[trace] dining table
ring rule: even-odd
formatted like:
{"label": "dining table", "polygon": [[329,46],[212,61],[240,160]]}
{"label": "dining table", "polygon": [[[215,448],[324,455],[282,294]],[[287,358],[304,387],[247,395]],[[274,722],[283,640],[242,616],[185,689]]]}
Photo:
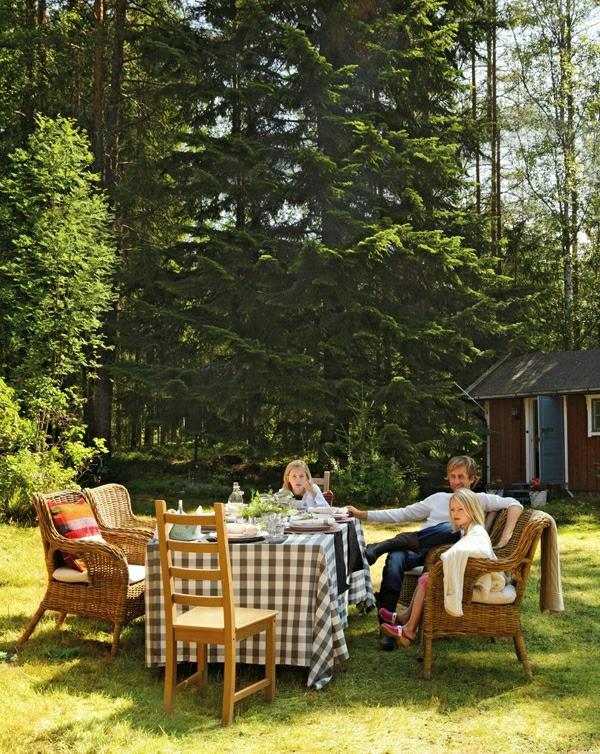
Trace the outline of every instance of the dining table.
{"label": "dining table", "polygon": [[[307,687],[321,689],[332,680],[335,666],[350,658],[344,631],[348,623],[348,605],[356,605],[362,611],[373,609],[375,602],[368,564],[364,556],[365,540],[361,522],[355,517],[336,521],[327,531],[309,532],[288,532],[283,539],[248,542],[229,541],[231,568],[235,601],[238,606],[274,609],[278,611],[276,649],[276,664],[308,668]],[[166,648],[163,593],[158,542],[151,540],[146,547],[146,621],[146,667],[164,667]],[[237,662],[263,665],[265,652],[264,635],[259,635],[238,643]],[[214,565],[215,554],[174,553],[174,565],[185,565],[202,568]],[[196,644],[179,642],[177,648],[177,662],[196,662]],[[215,594],[218,587],[214,582],[188,582],[183,588],[195,586],[204,594]],[[223,647],[211,644],[208,649],[208,662],[223,662]],[[182,584],[176,580],[176,589],[182,588]]]}

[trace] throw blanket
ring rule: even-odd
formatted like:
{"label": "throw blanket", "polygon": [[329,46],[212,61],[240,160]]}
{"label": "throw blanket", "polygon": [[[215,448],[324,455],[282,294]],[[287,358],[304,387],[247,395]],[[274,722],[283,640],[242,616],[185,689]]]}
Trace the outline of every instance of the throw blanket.
{"label": "throw blanket", "polygon": [[[441,554],[444,582],[444,604],[446,612],[452,616],[459,617],[463,615],[462,604],[464,573],[469,557],[487,558],[491,560],[497,560],[488,533],[482,525],[473,524],[463,537],[448,550]],[[489,590],[496,591],[502,590],[506,584],[503,572],[502,573],[484,574],[476,583]]]}
{"label": "throw blanket", "polygon": [[541,611],[560,612],[564,611],[558,542],[556,522],[549,514],[538,510],[535,515],[548,518],[550,525],[543,529],[541,540],[541,549],[540,562],[541,570],[539,606]]}

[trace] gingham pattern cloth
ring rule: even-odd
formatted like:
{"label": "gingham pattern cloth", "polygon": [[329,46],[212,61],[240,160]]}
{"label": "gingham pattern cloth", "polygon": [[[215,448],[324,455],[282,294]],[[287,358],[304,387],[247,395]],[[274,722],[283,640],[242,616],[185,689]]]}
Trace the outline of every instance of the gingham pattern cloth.
{"label": "gingham pattern cloth", "polygon": [[[320,689],[331,680],[335,664],[349,658],[343,630],[347,621],[347,602],[375,604],[368,570],[347,575],[351,580],[350,589],[338,597],[333,534],[291,534],[283,544],[254,543],[230,545],[233,586],[237,606],[278,609],[276,655],[277,664],[309,668],[307,686]],[[165,665],[165,645],[162,584],[158,543],[149,542],[146,553],[146,666],[151,667]],[[259,635],[238,643],[237,662],[253,664],[264,664],[264,635]],[[179,642],[177,650],[177,662],[196,662],[195,645]],[[188,565],[199,556],[207,566],[213,556],[173,552],[174,565]],[[212,645],[208,651],[208,662],[223,662],[222,647]],[[190,582],[207,593],[216,593],[218,585],[210,582]],[[359,541],[364,549],[364,538],[360,522],[356,522]],[[347,548],[346,525],[342,525],[344,532],[344,547]]]}

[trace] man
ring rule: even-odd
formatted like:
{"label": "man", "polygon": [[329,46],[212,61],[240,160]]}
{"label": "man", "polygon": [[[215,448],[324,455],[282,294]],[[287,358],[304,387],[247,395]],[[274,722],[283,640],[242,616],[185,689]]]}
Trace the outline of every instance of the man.
{"label": "man", "polygon": [[[421,532],[412,532],[385,542],[395,542],[394,549],[390,551],[390,546],[382,552],[389,552],[383,571],[380,592],[376,595],[378,608],[385,608],[391,612],[395,612],[405,572],[415,567],[424,565],[428,550],[435,545],[456,541],[456,535],[451,530],[449,519],[449,502],[453,492],[462,488],[470,489],[479,479],[475,459],[462,455],[451,458],[447,465],[447,477],[451,492],[437,492],[421,501],[396,509],[372,511],[363,511],[348,505],[348,513],[362,520],[380,523],[401,523],[426,520]],[[502,547],[509,541],[523,507],[516,499],[485,493],[477,493],[484,513],[507,509],[506,526],[496,547]],[[393,650],[396,646],[394,638],[380,634],[379,641],[380,648],[387,651]],[[376,545],[368,547],[368,556],[373,562],[380,553]],[[397,546],[408,546],[415,549],[395,549]],[[429,527],[436,527],[428,532]]]}

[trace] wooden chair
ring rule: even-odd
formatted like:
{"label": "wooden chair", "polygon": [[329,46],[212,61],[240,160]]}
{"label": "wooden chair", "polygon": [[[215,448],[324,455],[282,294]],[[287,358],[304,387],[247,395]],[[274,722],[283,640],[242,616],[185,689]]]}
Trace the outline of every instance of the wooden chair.
{"label": "wooden chair", "polygon": [[[221,644],[224,648],[224,682],[222,712],[222,722],[226,726],[232,722],[234,703],[263,689],[268,701],[272,701],[275,691],[275,629],[278,612],[273,610],[237,607],[234,602],[228,540],[223,503],[214,503],[214,514],[186,516],[175,513],[167,513],[165,501],[156,500],[156,508],[165,611],[166,650],[164,709],[169,714],[172,710],[175,691],[195,682],[202,691],[206,675],[207,644]],[[236,643],[262,631],[266,632],[265,678],[236,691]],[[167,539],[167,526],[174,523],[195,526],[200,525],[204,528],[215,526],[217,542],[186,542]],[[177,641],[194,642],[197,646],[197,671],[176,686]],[[173,565],[173,552],[196,554],[210,553],[216,556],[216,567],[202,568]],[[220,582],[220,595],[202,596],[196,587],[188,592],[177,589],[175,579],[182,579],[184,583],[205,581]],[[181,613],[176,606],[185,606],[190,609]]]}
{"label": "wooden chair", "polygon": [[323,492],[330,491],[330,484],[331,472],[327,470],[323,473],[323,477],[312,477],[313,482],[321,488]]}
{"label": "wooden chair", "polygon": [[[443,546],[432,551],[428,557],[428,569],[430,573],[425,601],[422,626],[425,647],[424,652],[423,674],[426,679],[431,678],[432,648],[433,639],[452,636],[509,637],[513,638],[516,654],[530,678],[531,674],[520,617],[520,610],[534,555],[543,530],[550,525],[549,518],[529,509],[523,512],[509,543],[499,551],[499,558],[495,561],[487,559],[469,558],[465,572],[462,605],[464,615],[460,617],[451,616],[444,609],[443,567],[439,555],[450,546]],[[491,604],[477,601],[473,594],[474,584],[481,575],[501,570],[509,574],[514,588],[514,600],[507,604]],[[492,534],[503,529],[502,515],[498,515]]]}
{"label": "wooden chair", "polygon": [[[25,643],[46,611],[50,610],[58,612],[57,629],[63,624],[67,614],[76,614],[109,621],[114,625],[111,653],[113,657],[117,654],[121,627],[145,612],[144,593],[145,582],[143,566],[129,568],[127,551],[108,542],[90,541],[69,539],[61,535],[54,524],[48,501],[75,503],[81,498],[81,491],[64,491],[47,494],[35,493],[33,499],[38,518],[48,578],[45,595],[17,644],[18,649]],[[87,572],[83,573],[64,566],[62,552],[69,553],[85,561]],[[76,581],[63,579],[73,577]]]}

